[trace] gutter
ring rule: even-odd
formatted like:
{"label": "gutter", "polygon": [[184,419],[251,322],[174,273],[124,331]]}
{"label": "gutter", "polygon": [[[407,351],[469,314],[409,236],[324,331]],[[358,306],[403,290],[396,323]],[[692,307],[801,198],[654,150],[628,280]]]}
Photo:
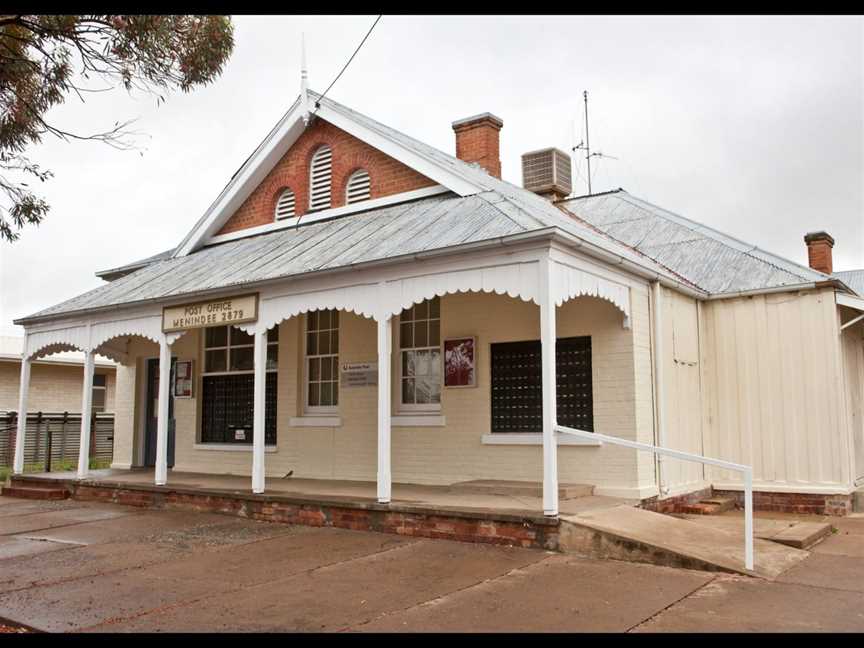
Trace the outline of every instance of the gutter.
{"label": "gutter", "polygon": [[824,281],[810,282],[791,284],[769,288],[757,289],[710,294],[703,298],[710,301],[763,294],[790,292],[794,292],[802,290],[809,290],[830,287],[839,288],[853,293],[841,280],[832,278]]}

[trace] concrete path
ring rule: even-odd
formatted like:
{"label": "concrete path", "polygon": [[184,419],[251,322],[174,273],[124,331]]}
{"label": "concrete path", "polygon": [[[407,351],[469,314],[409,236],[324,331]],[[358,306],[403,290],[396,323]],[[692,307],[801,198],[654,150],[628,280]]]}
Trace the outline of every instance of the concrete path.
{"label": "concrete path", "polygon": [[864,630],[864,561],[859,553],[864,539],[864,519],[843,521],[840,532],[817,546],[818,551],[774,582],[624,562],[583,559],[549,552],[333,529],[270,524],[216,515],[141,510],[113,505],[73,502],[34,502],[0,497],[0,618],[52,632],[160,631],[531,631],[730,630],[749,629]]}

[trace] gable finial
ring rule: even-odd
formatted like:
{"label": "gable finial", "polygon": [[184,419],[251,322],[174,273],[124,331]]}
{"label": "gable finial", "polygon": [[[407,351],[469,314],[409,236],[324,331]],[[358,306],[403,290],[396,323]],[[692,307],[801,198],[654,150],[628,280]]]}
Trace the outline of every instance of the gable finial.
{"label": "gable finial", "polygon": [[303,116],[304,124],[308,125],[310,117],[308,90],[308,74],[306,60],[305,33],[301,31],[301,102],[303,109]]}

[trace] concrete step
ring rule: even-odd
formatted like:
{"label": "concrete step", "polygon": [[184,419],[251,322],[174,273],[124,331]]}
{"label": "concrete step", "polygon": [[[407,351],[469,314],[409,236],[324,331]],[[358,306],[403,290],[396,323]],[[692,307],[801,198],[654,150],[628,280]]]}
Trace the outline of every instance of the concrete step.
{"label": "concrete step", "polygon": [[28,485],[11,485],[13,486],[3,487],[1,492],[2,496],[8,496],[26,499],[39,500],[60,500],[69,498],[70,494],[69,491],[61,487],[44,487]]}
{"label": "concrete step", "polygon": [[696,515],[714,515],[732,510],[736,507],[736,502],[733,498],[717,497],[714,497],[701,500],[695,503],[683,504],[679,507],[681,513]]}
{"label": "concrete step", "polygon": [[562,551],[596,558],[615,559],[702,570],[731,572],[773,579],[809,555],[806,551],[757,538],[754,542],[754,571],[747,570],[744,565],[744,541],[743,532],[730,531],[717,525],[703,525],[689,519],[678,518],[628,506],[620,506],[574,515],[562,515],[559,546]]}
{"label": "concrete step", "polygon": [[[832,533],[832,526],[829,522],[815,521],[805,521],[789,518],[781,519],[761,517],[754,517],[754,529],[755,537],[800,549],[808,549]],[[714,529],[721,529],[735,533],[743,533],[743,513],[708,518],[695,515],[681,516],[695,523]]]}
{"label": "concrete step", "polygon": [[[464,482],[457,482],[449,486],[449,491],[453,493],[542,497],[542,482],[529,482],[510,480],[473,480]],[[586,484],[559,483],[559,499],[564,500],[585,497],[593,495],[594,486]]]}

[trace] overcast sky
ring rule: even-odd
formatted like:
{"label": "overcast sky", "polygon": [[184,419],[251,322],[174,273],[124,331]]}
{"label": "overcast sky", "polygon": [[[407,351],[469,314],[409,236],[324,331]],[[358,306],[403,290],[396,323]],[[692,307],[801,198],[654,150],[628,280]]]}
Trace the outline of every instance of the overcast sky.
{"label": "overcast sky", "polygon": [[[860,17],[419,17],[386,15],[328,96],[447,152],[455,152],[451,121],[488,110],[502,118],[501,147],[503,179],[521,185],[520,154],[550,145],[569,150],[583,135],[582,90],[589,90],[592,147],[619,159],[592,163],[594,192],[623,187],[634,195],[806,265],[805,232],[824,229],[835,237],[834,270],[864,268],[864,20]],[[53,179],[38,188],[53,206],[42,226],[27,228],[18,243],[0,243],[0,335],[21,332],[10,322],[102,284],[93,273],[174,248],[293,101],[299,90],[300,33],[305,31],[311,88],[323,92],[374,21],[374,16],[235,16],[235,50],[222,76],[212,85],[188,95],[175,94],[157,108],[154,97],[117,91],[95,95],[84,105],[72,98],[48,115],[59,126],[82,133],[106,128],[118,120],[137,118],[136,128],[147,134],[143,155],[97,144],[50,141],[31,151],[32,158],[56,172]],[[576,164],[578,194],[586,193],[584,160]]]}

